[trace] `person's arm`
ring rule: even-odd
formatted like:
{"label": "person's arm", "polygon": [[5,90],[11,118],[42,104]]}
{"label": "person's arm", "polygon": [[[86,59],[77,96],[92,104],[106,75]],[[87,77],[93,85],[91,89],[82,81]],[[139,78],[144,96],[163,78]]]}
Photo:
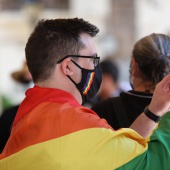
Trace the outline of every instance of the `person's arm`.
{"label": "person's arm", "polygon": [[147,138],[156,127],[157,125],[157,123],[156,123],[145,115],[143,112],[133,123],[130,127],[132,129],[139,133],[142,137]]}
{"label": "person's arm", "polygon": [[[170,75],[168,75],[159,83],[157,85],[154,92],[152,100],[148,108],[153,113],[158,116],[162,116],[169,110],[170,106]],[[156,123],[145,115],[143,112],[134,122],[130,127],[131,128],[139,133],[141,136],[146,137],[150,135],[153,130],[157,125],[157,123]]]}
{"label": "person's arm", "polygon": [[[170,157],[170,130],[169,132],[170,126],[170,112],[168,112],[170,107],[170,75],[168,75],[157,85],[151,102],[148,108],[153,113],[158,116],[162,116],[162,117],[159,124],[158,123],[158,128],[155,129],[152,134],[146,141],[147,143],[144,142],[144,145],[148,145],[146,151],[142,152],[138,155],[138,151],[135,158],[125,163],[116,170],[139,169],[137,170],[150,169],[158,170],[162,169],[165,170],[169,170],[170,165],[169,161]],[[157,124],[142,113],[132,125],[131,127],[139,133],[144,136],[146,136],[151,133]],[[138,144],[135,148],[139,148]]]}

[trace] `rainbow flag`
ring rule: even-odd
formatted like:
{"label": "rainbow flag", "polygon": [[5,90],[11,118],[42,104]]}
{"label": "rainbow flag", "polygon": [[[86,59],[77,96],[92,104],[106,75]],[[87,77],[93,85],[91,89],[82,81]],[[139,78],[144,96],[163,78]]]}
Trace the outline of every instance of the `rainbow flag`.
{"label": "rainbow flag", "polygon": [[[30,89],[26,92],[26,97],[19,109],[13,126],[11,135],[2,154],[0,156],[0,170],[111,170],[115,169],[124,170],[129,170],[133,169],[138,170],[153,170],[161,168],[164,170],[169,169],[169,165],[170,141],[169,143],[170,133],[168,127],[170,128],[170,114],[167,114],[161,121],[160,126],[153,134],[150,139],[151,143],[148,147],[148,141],[140,136],[134,131],[130,129],[122,129],[115,131],[110,127],[104,119],[100,119],[94,112],[87,108],[80,106],[72,95],[63,91],[55,89],[42,88],[35,86],[34,88]],[[167,167],[163,167],[165,162],[166,162]]]}

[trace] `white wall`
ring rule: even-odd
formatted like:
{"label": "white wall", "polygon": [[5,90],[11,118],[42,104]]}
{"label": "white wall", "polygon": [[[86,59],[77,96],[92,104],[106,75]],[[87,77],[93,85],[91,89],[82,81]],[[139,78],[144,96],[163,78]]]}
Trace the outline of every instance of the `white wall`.
{"label": "white wall", "polygon": [[135,19],[136,25],[136,40],[137,40],[142,37],[148,35],[152,33],[159,33],[170,34],[170,18],[169,20],[170,14],[170,1],[168,0],[136,0],[136,21]]}

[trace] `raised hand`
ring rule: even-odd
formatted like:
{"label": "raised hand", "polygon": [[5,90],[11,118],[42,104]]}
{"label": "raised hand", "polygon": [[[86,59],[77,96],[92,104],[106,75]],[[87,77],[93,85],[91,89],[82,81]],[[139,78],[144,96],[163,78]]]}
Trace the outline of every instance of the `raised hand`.
{"label": "raised hand", "polygon": [[166,112],[170,110],[170,74],[166,76],[162,81],[157,84],[154,92],[152,100],[149,106],[149,110],[153,112],[155,114],[159,116],[163,116]]}

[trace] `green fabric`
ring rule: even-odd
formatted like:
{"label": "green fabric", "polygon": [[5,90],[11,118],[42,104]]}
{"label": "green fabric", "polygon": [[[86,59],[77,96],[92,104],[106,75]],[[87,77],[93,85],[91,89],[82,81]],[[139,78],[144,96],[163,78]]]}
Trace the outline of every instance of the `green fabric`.
{"label": "green fabric", "polygon": [[123,166],[122,166],[116,170],[170,170],[170,112],[168,113],[162,117],[158,127],[151,136],[148,148],[148,150],[128,163]]}
{"label": "green fabric", "polygon": [[10,101],[11,100],[6,97],[6,96],[2,96],[2,100],[1,98],[2,102],[2,111],[4,111],[4,110],[13,106],[12,102]]}

